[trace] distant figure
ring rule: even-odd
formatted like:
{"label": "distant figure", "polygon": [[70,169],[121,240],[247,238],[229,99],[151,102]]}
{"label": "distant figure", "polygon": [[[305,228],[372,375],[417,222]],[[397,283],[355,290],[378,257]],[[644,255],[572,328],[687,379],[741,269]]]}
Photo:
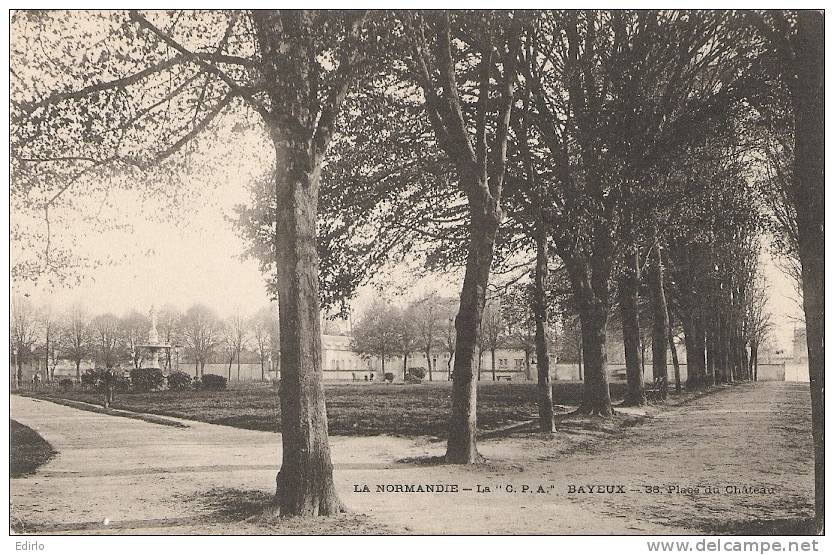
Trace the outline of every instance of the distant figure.
{"label": "distant figure", "polygon": [[368,376],[366,373],[364,376],[364,380],[367,381],[368,381]]}
{"label": "distant figure", "polygon": [[372,372],[370,375],[370,381],[374,381],[374,375]]}
{"label": "distant figure", "polygon": [[41,377],[39,372],[37,372],[33,375],[32,380],[33,388],[38,391],[41,380]]}
{"label": "distant figure", "polygon": [[105,408],[109,408],[111,403],[114,401],[115,385],[116,378],[114,371],[110,368],[106,368],[103,374],[102,378],[105,394],[105,399],[104,404]]}

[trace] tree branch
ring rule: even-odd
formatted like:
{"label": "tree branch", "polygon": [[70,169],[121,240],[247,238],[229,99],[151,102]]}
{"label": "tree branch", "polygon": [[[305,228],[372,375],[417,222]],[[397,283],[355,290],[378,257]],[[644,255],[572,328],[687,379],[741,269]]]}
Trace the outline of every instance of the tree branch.
{"label": "tree branch", "polygon": [[367,13],[363,10],[358,13],[351,12],[345,17],[346,35],[341,54],[341,60],[337,69],[333,87],[322,109],[314,135],[314,144],[319,155],[323,154],[334,133],[335,123],[341,106],[349,90],[355,74],[357,62],[361,57],[357,45],[364,21]]}
{"label": "tree branch", "polygon": [[269,113],[263,105],[255,99],[250,87],[243,87],[218,67],[206,61],[203,55],[192,52],[184,47],[150,22],[136,10],[130,10],[130,19],[154,34],[166,44],[181,54],[183,58],[196,64],[206,71],[219,77],[230,89],[232,93],[243,98],[257,112],[265,119],[269,119]]}

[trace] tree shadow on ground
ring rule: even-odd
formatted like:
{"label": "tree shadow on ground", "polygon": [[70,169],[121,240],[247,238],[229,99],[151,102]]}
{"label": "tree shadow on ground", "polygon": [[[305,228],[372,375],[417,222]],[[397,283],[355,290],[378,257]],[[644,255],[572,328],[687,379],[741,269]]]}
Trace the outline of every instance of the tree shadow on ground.
{"label": "tree shadow on ground", "polygon": [[813,517],[800,517],[796,518],[760,519],[745,521],[726,521],[722,520],[708,521],[701,524],[701,528],[707,533],[719,535],[748,535],[752,536],[767,535],[787,536],[796,535],[815,535],[814,521]]}
{"label": "tree shadow on ground", "polygon": [[157,535],[162,534],[193,535],[222,534],[332,535],[365,535],[398,534],[409,531],[394,529],[379,522],[367,514],[350,512],[321,518],[279,517],[271,515],[272,494],[263,491],[228,488],[214,488],[209,490],[173,497],[188,515],[174,518],[128,519],[109,522],[96,521],[45,523],[28,522],[14,516],[10,516],[10,527],[17,534],[63,534],[73,533],[110,535],[136,533]]}
{"label": "tree shadow on ground", "polygon": [[207,491],[199,492],[178,498],[182,503],[190,505],[198,509],[200,513],[214,517],[232,520],[242,520],[262,514],[268,509],[273,499],[273,495],[260,490],[246,490],[235,488],[213,488]]}
{"label": "tree shadow on ground", "polygon": [[203,513],[198,519],[216,524],[233,523],[237,532],[244,533],[261,533],[287,535],[372,535],[402,533],[374,520],[367,514],[353,512],[349,510],[345,513],[312,519],[308,518],[276,516],[272,512],[273,494],[258,490],[246,490],[234,488],[214,488],[207,491],[197,493],[179,499],[187,503],[193,503]]}

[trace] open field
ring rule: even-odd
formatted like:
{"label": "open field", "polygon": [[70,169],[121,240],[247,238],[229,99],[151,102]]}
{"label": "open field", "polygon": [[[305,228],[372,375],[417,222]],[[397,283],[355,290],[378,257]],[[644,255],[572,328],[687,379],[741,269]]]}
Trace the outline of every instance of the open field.
{"label": "open field", "polygon": [[14,478],[22,477],[35,472],[39,466],[43,465],[56,454],[52,446],[35,431],[30,428],[10,419],[10,476]]}
{"label": "open field", "polygon": [[[408,437],[425,436],[445,437],[451,403],[451,386],[449,382],[435,382],[416,385],[392,384],[325,384],[329,429],[332,435],[395,435]],[[139,394],[118,394],[113,408],[175,417],[254,430],[277,432],[280,428],[280,410],[277,390],[268,383],[247,382],[231,385],[227,391],[167,391]],[[479,428],[484,432],[537,418],[535,384],[526,384],[482,382],[479,386],[478,414]],[[103,405],[103,394],[79,389],[68,391],[43,389],[35,395],[45,398],[57,397],[99,405]],[[554,387],[554,403],[561,405],[574,406],[580,404],[581,382],[558,382]],[[611,384],[612,399],[622,399],[626,384],[616,382]]]}

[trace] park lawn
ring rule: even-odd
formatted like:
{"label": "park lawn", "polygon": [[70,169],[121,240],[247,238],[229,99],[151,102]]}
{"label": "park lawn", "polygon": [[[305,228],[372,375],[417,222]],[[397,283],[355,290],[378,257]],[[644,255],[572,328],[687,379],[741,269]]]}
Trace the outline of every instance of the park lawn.
{"label": "park lawn", "polygon": [[[451,405],[451,385],[448,381],[418,384],[325,384],[329,431],[333,435],[369,436],[386,434],[410,437],[423,436],[445,437]],[[278,432],[280,428],[280,410],[277,390],[270,384],[259,382],[233,383],[224,391],[166,391],[147,393],[117,394],[114,408],[181,418],[247,429]],[[479,430],[486,432],[537,418],[536,385],[529,383],[483,382],[479,384],[478,405]],[[559,382],[554,385],[554,402],[561,405],[577,406],[581,398],[582,382]],[[57,397],[101,405],[104,397],[99,393],[77,389],[69,391],[41,390],[36,395],[43,398]],[[614,382],[610,384],[612,397],[616,399],[622,398],[626,384]]]}
{"label": "park lawn", "polygon": [[56,452],[51,445],[32,429],[10,418],[10,476],[15,479],[34,473],[38,467],[46,463]]}

